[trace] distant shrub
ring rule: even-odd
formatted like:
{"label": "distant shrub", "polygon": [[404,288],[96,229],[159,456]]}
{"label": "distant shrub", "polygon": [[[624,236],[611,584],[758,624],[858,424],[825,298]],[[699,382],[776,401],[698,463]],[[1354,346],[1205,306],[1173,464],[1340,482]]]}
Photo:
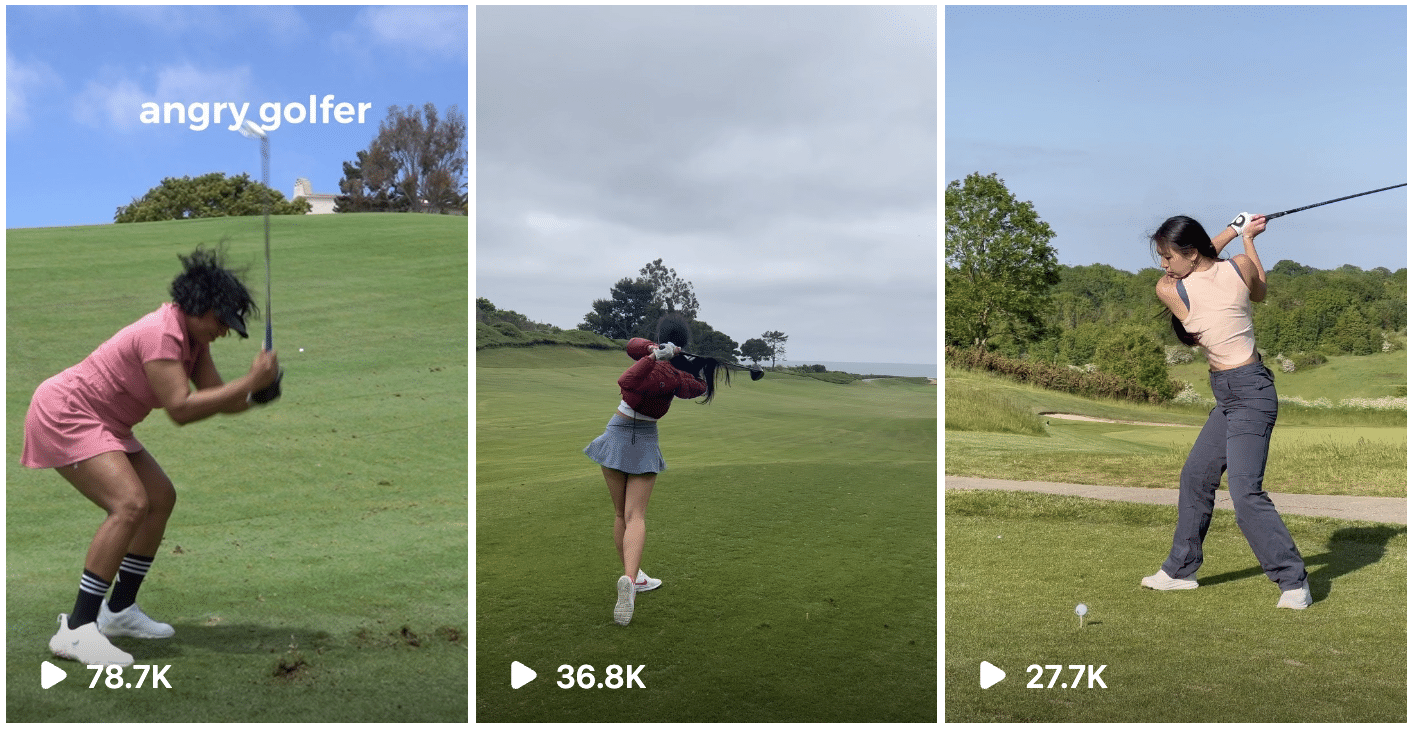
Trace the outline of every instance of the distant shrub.
{"label": "distant shrub", "polygon": [[1202,402],[1207,400],[1198,393],[1193,383],[1182,381],[1173,381],[1177,391],[1177,395],[1173,399],[1174,402],[1186,404],[1193,404]]}

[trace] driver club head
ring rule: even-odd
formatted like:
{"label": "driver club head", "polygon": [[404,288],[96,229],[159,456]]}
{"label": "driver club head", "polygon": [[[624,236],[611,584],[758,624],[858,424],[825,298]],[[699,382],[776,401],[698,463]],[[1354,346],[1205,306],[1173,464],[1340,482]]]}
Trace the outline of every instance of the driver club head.
{"label": "driver club head", "polygon": [[764,374],[763,370],[755,369],[750,369],[750,377],[752,381],[757,381],[763,378]]}

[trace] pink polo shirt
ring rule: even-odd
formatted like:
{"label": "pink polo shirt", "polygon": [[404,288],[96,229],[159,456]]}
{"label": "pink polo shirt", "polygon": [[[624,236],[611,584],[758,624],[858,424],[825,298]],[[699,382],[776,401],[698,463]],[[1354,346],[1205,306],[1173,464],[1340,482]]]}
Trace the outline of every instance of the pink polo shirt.
{"label": "pink polo shirt", "polygon": [[21,464],[33,468],[50,468],[70,465],[109,451],[136,453],[144,449],[131,430],[154,409],[162,407],[148,381],[143,365],[154,360],[179,360],[190,380],[198,359],[209,351],[207,344],[192,346],[180,308],[169,302],[115,334],[81,362],[44,381],[35,391],[26,417]]}

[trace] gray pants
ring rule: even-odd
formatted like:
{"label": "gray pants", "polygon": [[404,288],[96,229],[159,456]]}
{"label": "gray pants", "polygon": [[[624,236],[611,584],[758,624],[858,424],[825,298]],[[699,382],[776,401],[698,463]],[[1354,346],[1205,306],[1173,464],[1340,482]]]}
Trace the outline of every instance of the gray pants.
{"label": "gray pants", "polygon": [[1236,520],[1266,575],[1284,591],[1301,587],[1307,576],[1301,554],[1262,485],[1271,432],[1276,420],[1278,407],[1272,374],[1261,362],[1210,374],[1210,384],[1217,402],[1190,453],[1181,473],[1178,519],[1171,552],[1162,568],[1172,578],[1190,578],[1203,563],[1202,544],[1211,523],[1215,494],[1224,472],[1228,472],[1228,487],[1236,515]]}

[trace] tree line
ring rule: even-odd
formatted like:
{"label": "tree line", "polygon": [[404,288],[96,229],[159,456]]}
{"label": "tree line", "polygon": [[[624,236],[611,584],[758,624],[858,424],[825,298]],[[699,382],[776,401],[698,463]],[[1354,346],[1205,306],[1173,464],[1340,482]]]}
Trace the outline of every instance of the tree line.
{"label": "tree line", "polygon": [[[413,212],[468,215],[468,182],[462,182],[467,170],[466,149],[467,121],[453,104],[443,118],[430,102],[421,109],[390,107],[369,147],[356,153],[356,161],[345,161],[333,212]],[[143,222],[261,214],[266,198],[271,202],[271,215],[303,215],[312,207],[302,196],[288,201],[283,194],[243,174],[227,177],[224,173],[214,172],[196,177],[168,177],[129,204],[116,208],[114,223]]]}
{"label": "tree line", "polygon": [[[1132,273],[1103,264],[1068,266],[1058,264],[1055,250],[1049,243],[1055,235],[1029,202],[1017,201],[996,174],[973,174],[948,184],[945,194],[946,304],[945,345],[1064,365],[1090,365],[1109,373],[1119,370],[1158,391],[1170,388],[1164,366],[1178,344],[1166,312],[1153,291],[1163,272],[1156,266]],[[1264,302],[1253,304],[1254,325],[1261,350],[1306,362],[1318,362],[1326,355],[1362,355],[1402,347],[1400,338],[1388,336],[1406,331],[1407,268],[1391,271],[1382,267],[1366,271],[1350,265],[1323,271],[1283,259],[1267,272],[1269,294]]]}
{"label": "tree line", "polygon": [[679,277],[674,269],[667,268],[660,258],[645,265],[636,276],[622,278],[610,288],[609,298],[593,301],[591,310],[577,327],[613,339],[629,339],[635,337],[655,339],[658,319],[668,312],[678,312],[690,321],[693,353],[737,363],[743,358],[757,363],[768,358],[772,365],[786,356],[785,345],[789,337],[780,331],[767,331],[757,338],[751,338],[740,344],[697,318],[699,306],[691,282]]}
{"label": "tree line", "polygon": [[[768,331],[741,344],[697,318],[699,307],[692,284],[664,265],[660,258],[643,266],[636,277],[624,277],[611,287],[608,299],[597,299],[576,330],[619,341],[639,337],[655,341],[657,322],[667,312],[678,312],[688,319],[692,338],[691,350],[693,354],[739,363],[742,359],[757,363],[770,359],[772,367],[785,356],[788,335],[779,331]],[[476,302],[477,322],[488,326],[503,335],[512,336],[519,333],[563,334],[563,330],[553,325],[536,322],[515,311],[499,309],[486,298],[478,298]],[[551,339],[544,342],[559,342]]]}

